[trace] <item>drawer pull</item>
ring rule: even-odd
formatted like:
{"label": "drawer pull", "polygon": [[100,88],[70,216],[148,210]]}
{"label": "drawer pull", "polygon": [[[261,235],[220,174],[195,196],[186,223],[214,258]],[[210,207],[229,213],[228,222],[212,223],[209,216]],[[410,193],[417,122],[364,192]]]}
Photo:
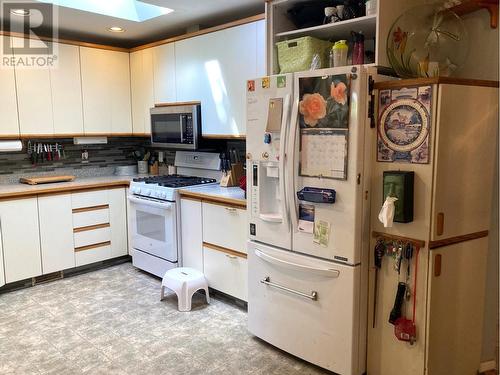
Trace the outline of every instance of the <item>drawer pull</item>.
{"label": "drawer pull", "polygon": [[234,255],[225,254],[225,256],[229,258],[230,259],[237,259],[238,257]]}
{"label": "drawer pull", "polygon": [[271,287],[286,291],[293,294],[316,301],[317,301],[318,297],[318,293],[316,291],[312,291],[311,294],[307,294],[275,283],[271,282],[269,277],[268,275],[265,279],[261,280],[261,283],[265,284]]}
{"label": "drawer pull", "polygon": [[225,207],[225,208],[228,212],[235,213],[237,212],[237,209],[232,207]]}

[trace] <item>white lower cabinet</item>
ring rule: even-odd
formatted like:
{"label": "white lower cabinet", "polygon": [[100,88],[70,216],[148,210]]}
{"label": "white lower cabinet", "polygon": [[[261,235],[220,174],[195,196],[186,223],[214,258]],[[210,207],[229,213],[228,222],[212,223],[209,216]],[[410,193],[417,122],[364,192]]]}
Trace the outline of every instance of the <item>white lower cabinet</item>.
{"label": "white lower cabinet", "polygon": [[180,207],[182,263],[183,267],[190,267],[204,272],[210,287],[224,293],[242,300],[247,301],[248,290],[247,286],[246,231],[246,208],[227,205],[223,203],[215,203],[204,198],[182,197]]}
{"label": "white lower cabinet", "polygon": [[119,189],[114,189],[108,190],[108,194],[110,215],[111,243],[111,258],[127,255],[128,253],[127,224],[127,208],[126,189],[121,188]]}
{"label": "white lower cabinet", "polygon": [[0,287],[4,285],[5,285],[5,275],[4,268],[3,263],[4,265],[3,248],[3,239],[0,230]]}
{"label": "white lower cabinet", "polygon": [[203,252],[202,245],[203,241],[202,224],[202,204],[201,200],[181,199],[181,237],[182,259],[182,265],[185,267],[190,267],[203,272]]}
{"label": "white lower cabinet", "polygon": [[210,287],[245,301],[248,299],[248,278],[247,261],[246,257],[229,253],[210,247],[204,246],[204,273],[208,281]]}
{"label": "white lower cabinet", "polygon": [[62,195],[42,196],[38,198],[38,210],[40,233],[41,250],[42,268],[43,274],[54,272],[75,267],[72,215],[71,202],[71,193]]}
{"label": "white lower cabinet", "polygon": [[41,275],[42,273],[42,266],[40,248],[38,209],[37,198],[22,199],[0,202],[0,231],[2,238],[5,272],[5,282],[9,283]]}

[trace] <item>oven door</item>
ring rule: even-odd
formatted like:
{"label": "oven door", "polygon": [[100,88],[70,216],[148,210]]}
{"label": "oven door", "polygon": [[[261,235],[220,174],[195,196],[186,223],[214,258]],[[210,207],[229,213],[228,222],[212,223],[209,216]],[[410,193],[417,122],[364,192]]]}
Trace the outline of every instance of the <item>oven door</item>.
{"label": "oven door", "polygon": [[128,197],[130,204],[131,210],[129,218],[129,225],[131,232],[132,247],[136,249],[169,261],[174,262],[178,262],[177,243],[177,235],[176,208],[175,203],[156,200],[129,195]]}

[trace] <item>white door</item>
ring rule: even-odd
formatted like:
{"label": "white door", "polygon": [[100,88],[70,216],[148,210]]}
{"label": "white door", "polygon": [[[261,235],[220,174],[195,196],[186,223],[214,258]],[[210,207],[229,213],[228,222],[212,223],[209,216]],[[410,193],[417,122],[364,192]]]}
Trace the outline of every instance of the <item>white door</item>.
{"label": "white door", "polygon": [[245,102],[246,80],[263,74],[257,68],[259,56],[257,52],[257,26],[255,22],[200,36],[175,42],[176,78],[177,101],[201,101],[202,115],[202,135],[244,135],[246,126],[245,113]]}
{"label": "white door", "polygon": [[[360,66],[354,74],[348,67],[296,73],[294,85],[294,99],[288,150],[288,196],[292,199],[290,212],[292,217],[293,251],[354,265],[360,263],[363,231],[362,221],[363,217],[362,212],[367,209],[368,205],[363,196],[364,163],[365,148],[370,149],[370,144],[365,145],[365,132],[368,126],[366,121],[367,83],[367,76]],[[299,201],[296,193],[306,188],[332,189],[336,192],[335,203],[315,203],[310,201],[310,196],[305,200]],[[302,112],[307,114],[308,109],[312,104],[310,117],[304,116],[299,127],[301,100],[303,100]],[[341,79],[345,79],[350,89],[350,95],[342,89]],[[316,228],[323,235],[314,237],[314,223],[322,224]],[[348,119],[348,128],[343,128],[338,124],[346,124],[340,119]],[[314,104],[324,106],[323,110],[314,111]],[[349,102],[349,107],[342,105]],[[339,113],[345,113],[343,118]]]}
{"label": "white door", "polygon": [[40,237],[43,274],[59,271],[75,267],[75,254],[74,250],[71,194],[43,196],[38,198]]}
{"label": "white door", "polygon": [[277,347],[289,353],[339,374],[348,375],[359,375],[364,372],[358,367],[359,343],[359,300],[361,271],[359,266],[355,267],[325,261],[258,244],[251,241],[248,246],[249,277],[248,286],[248,328],[250,332]]}
{"label": "white door", "polygon": [[130,203],[131,210],[129,219],[131,231],[132,248],[158,257],[174,263],[178,261],[177,246],[177,234],[176,205],[172,202],[162,202],[128,195],[128,199]]}
{"label": "white door", "polygon": [[[250,80],[247,95],[246,124],[247,134],[247,152],[249,156],[247,163],[247,208],[249,223],[247,230],[251,239],[287,249],[291,249],[291,230],[288,210],[293,197],[287,196],[285,173],[286,169],[286,140],[288,136],[287,128],[290,118],[290,113],[293,91],[293,74],[274,76]],[[268,138],[265,142],[265,134]]]}
{"label": "white door", "polygon": [[124,188],[112,189],[108,190],[109,200],[109,219],[111,230],[111,258],[127,255],[128,251],[127,224],[126,197]]}
{"label": "white door", "polygon": [[[166,103],[180,101],[176,96],[176,60],[175,56],[176,52],[174,43],[169,43],[152,48],[153,60],[154,94],[154,103]],[[180,82],[180,84],[185,84],[185,82]]]}
{"label": "white door", "polygon": [[109,87],[108,66],[109,62],[107,58],[107,54],[102,50],[85,47],[80,47],[81,74],[82,80],[82,91],[84,124],[84,130],[85,134],[107,134],[111,133],[111,99]]}
{"label": "white door", "polygon": [[110,90],[108,94],[111,98],[111,132],[114,134],[132,134],[132,118],[131,95],[130,74],[129,53],[125,52],[111,51],[105,51],[107,56],[108,63],[107,67],[108,75],[108,79],[107,83]]}
{"label": "white door", "polygon": [[150,110],[154,105],[154,88],[153,65],[153,49],[145,49],[130,53],[131,87],[132,106],[133,126],[133,134],[151,134]]}
{"label": "white door", "polygon": [[[15,69],[19,114],[20,133],[24,135],[50,135],[54,134],[53,110],[52,101],[50,75],[49,67],[24,67],[17,65]],[[20,46],[24,43],[22,38],[13,38],[14,46],[18,45]],[[45,46],[43,42],[41,42]]]}
{"label": "white door", "polygon": [[57,53],[58,59],[56,67],[50,69],[51,88],[53,109],[54,131],[55,134],[83,134],[83,117],[80,66],[80,50],[78,46],[63,44],[57,44]]}
{"label": "white door", "polygon": [[202,216],[202,202],[190,199],[181,199],[180,203],[181,241],[182,266],[194,268],[203,273],[203,239]]}
{"label": "white door", "polygon": [[[19,136],[18,108],[16,91],[15,72],[14,67],[11,68],[5,67],[0,68],[0,101],[2,104],[2,109],[0,112],[0,135],[5,136]],[[7,58],[12,57],[12,55],[0,53],[1,58]],[[0,43],[4,44],[4,40],[9,37],[4,36],[0,36]]]}
{"label": "white door", "polygon": [[2,240],[4,256],[5,274],[5,282],[9,283],[37,276],[42,275],[38,212],[37,198],[15,200],[0,202],[0,229]]}
{"label": "white door", "polygon": [[2,234],[0,229],[0,287],[4,285],[5,285],[5,274],[4,265],[3,246],[3,239]]}

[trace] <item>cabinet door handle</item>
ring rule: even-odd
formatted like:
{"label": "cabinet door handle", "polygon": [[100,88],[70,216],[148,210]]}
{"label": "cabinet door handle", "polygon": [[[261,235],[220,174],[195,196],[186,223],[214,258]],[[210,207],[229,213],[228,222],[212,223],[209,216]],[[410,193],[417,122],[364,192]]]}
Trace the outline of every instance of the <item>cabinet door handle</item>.
{"label": "cabinet door handle", "polygon": [[435,255],[434,266],[434,275],[435,277],[439,277],[441,275],[442,265],[442,256],[441,254],[437,254]]}
{"label": "cabinet door handle", "polygon": [[439,236],[443,235],[444,231],[444,213],[441,212],[437,214],[437,223],[436,234]]}
{"label": "cabinet door handle", "polygon": [[238,257],[234,255],[225,254],[225,256],[229,258],[230,259],[237,259]]}
{"label": "cabinet door handle", "polygon": [[225,207],[225,208],[228,212],[235,213],[236,213],[237,209],[232,207]]}

